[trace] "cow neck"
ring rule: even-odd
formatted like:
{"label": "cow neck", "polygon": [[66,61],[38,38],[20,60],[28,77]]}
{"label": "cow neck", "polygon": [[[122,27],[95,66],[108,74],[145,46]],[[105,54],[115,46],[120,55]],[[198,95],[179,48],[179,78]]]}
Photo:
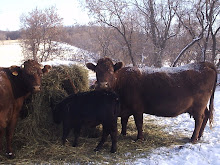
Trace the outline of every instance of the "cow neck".
{"label": "cow neck", "polygon": [[12,75],[10,71],[9,70],[6,72],[9,79],[11,83],[12,88],[14,97],[16,99],[23,97],[25,98],[29,96],[31,94],[30,90],[29,92],[25,82],[22,78],[21,75],[16,76]]}

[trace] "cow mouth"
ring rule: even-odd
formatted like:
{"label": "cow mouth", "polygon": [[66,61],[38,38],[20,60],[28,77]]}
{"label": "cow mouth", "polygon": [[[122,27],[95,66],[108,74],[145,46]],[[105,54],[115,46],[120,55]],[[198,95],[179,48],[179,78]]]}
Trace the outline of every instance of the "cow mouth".
{"label": "cow mouth", "polygon": [[33,86],[33,90],[34,94],[35,92],[39,92],[41,90],[40,86]]}
{"label": "cow mouth", "polygon": [[110,88],[108,82],[101,82],[96,84],[96,88],[103,89],[105,89]]}

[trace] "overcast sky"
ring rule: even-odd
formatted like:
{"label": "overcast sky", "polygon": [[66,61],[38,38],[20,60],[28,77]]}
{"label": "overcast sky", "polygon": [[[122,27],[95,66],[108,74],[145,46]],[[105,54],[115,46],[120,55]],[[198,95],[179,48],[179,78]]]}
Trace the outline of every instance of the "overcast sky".
{"label": "overcast sky", "polygon": [[72,25],[76,23],[83,24],[87,23],[89,19],[87,14],[80,7],[80,3],[79,5],[78,0],[0,0],[0,30],[8,30],[12,31],[15,30],[19,30],[20,26],[20,17],[22,13],[26,13],[30,12],[37,7],[41,9],[47,8],[51,6],[55,6],[57,7],[59,16],[64,19],[63,20],[64,25]]}

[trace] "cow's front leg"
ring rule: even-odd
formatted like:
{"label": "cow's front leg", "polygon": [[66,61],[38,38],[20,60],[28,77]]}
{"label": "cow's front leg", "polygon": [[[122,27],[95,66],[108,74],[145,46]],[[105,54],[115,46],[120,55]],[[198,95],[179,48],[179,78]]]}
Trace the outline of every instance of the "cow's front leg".
{"label": "cow's front leg", "polygon": [[100,150],[107,139],[108,136],[110,132],[109,133],[109,129],[105,128],[107,127],[103,125],[103,132],[101,140],[97,146],[94,150],[95,151],[99,151]]}
{"label": "cow's front leg", "polygon": [[14,158],[15,156],[14,152],[13,154],[12,145],[12,141],[15,128],[17,121],[17,117],[13,118],[11,122],[10,122],[6,128],[6,139],[7,145],[6,156],[9,158]]}
{"label": "cow's front leg", "polygon": [[123,116],[122,118],[121,116],[121,121],[122,127],[121,134],[125,136],[126,134],[127,129],[127,125],[129,117],[130,116]]}
{"label": "cow's front leg", "polygon": [[117,151],[117,119],[112,123],[112,127],[110,132],[112,143],[111,152],[113,153]]}

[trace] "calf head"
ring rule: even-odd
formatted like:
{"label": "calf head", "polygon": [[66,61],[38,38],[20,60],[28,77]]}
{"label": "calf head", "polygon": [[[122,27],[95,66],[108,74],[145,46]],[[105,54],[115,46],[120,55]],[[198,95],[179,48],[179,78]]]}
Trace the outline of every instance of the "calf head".
{"label": "calf head", "polygon": [[13,75],[16,76],[17,80],[23,83],[22,85],[25,85],[26,90],[30,91],[31,92],[36,92],[40,91],[41,80],[43,73],[47,73],[51,67],[48,65],[44,66],[46,67],[42,67],[42,65],[37,62],[33,60],[27,60],[29,61],[25,61],[23,65],[20,67],[16,66],[12,66],[10,69]]}
{"label": "calf head", "polygon": [[112,60],[109,58],[102,58],[98,60],[97,65],[91,64],[93,63],[88,63],[86,64],[87,68],[95,72],[96,74],[97,81],[95,85],[96,85],[95,89],[113,88],[115,82],[117,78],[116,75],[116,71],[123,67],[123,63],[121,62],[119,62],[115,64],[113,64]]}

